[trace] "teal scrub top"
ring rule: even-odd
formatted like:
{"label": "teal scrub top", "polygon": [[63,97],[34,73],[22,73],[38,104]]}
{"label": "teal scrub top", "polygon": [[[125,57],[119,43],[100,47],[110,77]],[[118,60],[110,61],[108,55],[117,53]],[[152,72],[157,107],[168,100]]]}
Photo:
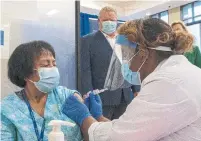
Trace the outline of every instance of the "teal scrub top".
{"label": "teal scrub top", "polygon": [[[1,103],[1,140],[4,141],[37,141],[37,139],[32,121],[32,120],[30,116],[28,108],[25,102],[22,97],[21,93],[15,94],[17,93],[13,93],[3,99]],[[45,120],[45,128],[43,141],[47,141],[49,132],[52,130],[52,127],[48,126],[48,123],[52,120],[59,120],[68,121],[74,123],[74,121],[73,121],[61,112],[61,110],[62,106],[65,101],[66,98],[70,95],[78,92],[74,90],[70,90],[64,87],[60,86],[59,86],[49,93],[48,96],[46,103],[44,116]],[[62,126],[62,130],[67,141],[78,141],[82,140],[80,129],[77,125],[73,127],[70,127]],[[43,117],[42,117],[35,112],[33,111],[34,112],[34,116],[36,121],[39,133],[40,134],[41,129],[43,121]]]}

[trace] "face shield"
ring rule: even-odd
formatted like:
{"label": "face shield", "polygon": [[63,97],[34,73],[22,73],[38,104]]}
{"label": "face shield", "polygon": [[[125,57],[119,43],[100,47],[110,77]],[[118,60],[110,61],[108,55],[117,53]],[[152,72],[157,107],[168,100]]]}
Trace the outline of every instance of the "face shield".
{"label": "face shield", "polygon": [[128,41],[128,40],[125,35],[118,35],[116,39],[116,42],[113,51],[113,55],[112,55],[105,82],[104,88],[105,88],[112,91],[117,89],[120,88],[128,88],[134,85],[127,81],[123,75],[122,71],[125,71],[123,70],[122,69],[122,64],[126,64],[125,63],[129,66],[132,59],[138,52],[136,49],[137,45],[138,44]]}
{"label": "face shield", "polygon": [[[133,72],[130,68],[131,63],[135,56],[140,52],[137,46],[137,44],[129,41],[128,40],[125,35],[118,35],[116,39],[116,43],[114,48],[112,57],[110,63],[107,75],[105,82],[104,88],[105,88],[112,91],[121,88],[128,88],[132,86],[133,85],[141,85],[140,72],[139,72],[142,67],[146,61],[148,57],[149,56],[146,57],[136,72]],[[155,47],[147,47],[147,48],[155,50],[172,52],[172,51],[171,47],[163,46],[159,46]]]}
{"label": "face shield", "polygon": [[125,64],[125,62],[129,63],[132,59],[136,53],[136,50],[137,44],[129,41],[128,40],[125,35],[118,35],[116,39],[116,42],[114,47],[114,51],[121,64],[124,62]]}

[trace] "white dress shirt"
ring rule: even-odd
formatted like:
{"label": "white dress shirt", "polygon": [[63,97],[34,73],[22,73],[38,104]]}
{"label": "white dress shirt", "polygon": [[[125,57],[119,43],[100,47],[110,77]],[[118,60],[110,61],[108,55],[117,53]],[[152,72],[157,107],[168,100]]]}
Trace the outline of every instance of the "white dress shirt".
{"label": "white dress shirt", "polygon": [[116,36],[112,37],[111,37],[106,34],[102,32],[105,37],[109,43],[113,50],[113,48],[114,48]]}
{"label": "white dress shirt", "polygon": [[184,56],[180,55],[175,55],[159,64],[155,71],[150,74],[142,83],[142,88],[139,94],[128,106],[124,114],[118,119],[114,120],[110,122],[96,122],[92,124],[88,131],[89,135],[90,141],[154,141],[158,140],[163,141],[201,141],[201,69],[191,64]]}

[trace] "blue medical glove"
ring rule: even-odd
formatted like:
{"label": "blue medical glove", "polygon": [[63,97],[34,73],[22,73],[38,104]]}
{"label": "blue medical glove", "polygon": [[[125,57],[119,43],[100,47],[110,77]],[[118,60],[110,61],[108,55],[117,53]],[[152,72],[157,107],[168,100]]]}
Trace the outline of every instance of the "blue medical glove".
{"label": "blue medical glove", "polygon": [[102,103],[101,99],[99,95],[95,95],[92,93],[90,93],[89,96],[89,104],[90,102],[89,106],[90,112],[95,119],[98,119],[101,115],[102,117]]}
{"label": "blue medical glove", "polygon": [[90,109],[90,101],[89,97],[88,97],[84,99],[84,103],[88,108],[90,111],[89,107]]}
{"label": "blue medical glove", "polygon": [[91,116],[91,115],[86,105],[80,102],[74,95],[70,95],[65,101],[64,105],[63,103],[62,111],[64,114],[74,121],[79,125],[81,126],[84,120],[85,119],[90,116]]}

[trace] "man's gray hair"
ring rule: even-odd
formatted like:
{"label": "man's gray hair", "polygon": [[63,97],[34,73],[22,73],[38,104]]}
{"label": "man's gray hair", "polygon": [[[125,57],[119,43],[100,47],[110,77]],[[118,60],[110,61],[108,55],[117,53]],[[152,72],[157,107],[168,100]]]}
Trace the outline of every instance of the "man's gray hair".
{"label": "man's gray hair", "polygon": [[115,9],[109,6],[105,6],[107,7],[103,7],[100,11],[99,14],[99,18],[100,16],[103,12],[114,12],[117,16],[117,13]]}

